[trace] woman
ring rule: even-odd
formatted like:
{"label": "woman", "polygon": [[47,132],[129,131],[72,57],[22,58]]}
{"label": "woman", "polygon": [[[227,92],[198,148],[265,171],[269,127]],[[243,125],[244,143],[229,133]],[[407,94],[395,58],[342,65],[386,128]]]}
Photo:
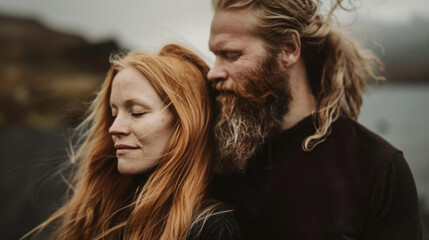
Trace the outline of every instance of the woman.
{"label": "woman", "polygon": [[212,174],[211,170],[210,129],[212,119],[210,97],[205,80],[208,70],[207,65],[193,53],[177,45],[166,45],[157,55],[150,55],[138,52],[131,52],[122,58],[116,57],[111,59],[112,65],[102,86],[89,111],[89,115],[79,128],[84,129],[83,140],[78,149],[71,157],[77,168],[74,178],[71,197],[62,207],[36,229],[40,233],[49,226],[56,223],[55,232],[50,236],[55,239],[231,239],[238,239],[239,232],[230,210],[223,205],[209,199],[207,192],[207,186]]}

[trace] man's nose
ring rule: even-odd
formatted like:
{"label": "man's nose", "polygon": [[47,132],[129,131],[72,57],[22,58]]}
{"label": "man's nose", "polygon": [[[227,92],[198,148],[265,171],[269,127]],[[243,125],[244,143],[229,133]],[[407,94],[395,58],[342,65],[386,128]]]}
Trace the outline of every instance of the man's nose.
{"label": "man's nose", "polygon": [[213,66],[208,73],[207,76],[208,81],[212,82],[217,81],[224,81],[228,78],[228,74],[226,70],[224,69],[223,65],[219,62],[218,58],[217,58]]}
{"label": "man's nose", "polygon": [[124,135],[128,135],[130,132],[129,128],[127,124],[127,120],[125,119],[121,116],[121,118],[118,114],[118,116],[116,116],[113,122],[108,131],[110,135],[115,136]]}

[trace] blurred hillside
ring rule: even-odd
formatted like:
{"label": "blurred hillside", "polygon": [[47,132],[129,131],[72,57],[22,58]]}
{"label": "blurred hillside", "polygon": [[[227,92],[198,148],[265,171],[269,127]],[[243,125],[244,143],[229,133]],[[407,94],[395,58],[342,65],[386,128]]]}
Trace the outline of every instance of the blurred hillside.
{"label": "blurred hillside", "polygon": [[[80,120],[83,112],[86,107],[84,103],[88,102],[96,89],[102,81],[109,67],[108,59],[110,54],[118,48],[118,44],[113,40],[96,43],[90,43],[80,36],[55,31],[45,27],[35,20],[0,15],[0,126],[29,126],[39,128],[50,128],[66,123],[73,123]],[[385,75],[390,83],[412,83],[429,81],[429,50],[426,46],[429,41],[428,19],[416,18],[410,23],[399,25],[394,25],[387,23],[368,24],[363,30],[364,34],[354,34],[356,39],[364,39],[367,46],[373,50],[383,61],[386,65]],[[383,49],[378,46],[379,42]]]}
{"label": "blurred hillside", "polygon": [[66,33],[56,32],[43,26],[35,20],[3,16],[0,16],[0,126],[26,125],[38,128],[49,128],[65,123],[71,123],[79,121],[86,107],[84,103],[88,102],[96,89],[101,83],[110,65],[108,60],[111,53],[118,49],[118,44],[113,41],[107,41],[93,44],[78,36]]}
{"label": "blurred hillside", "polygon": [[60,205],[66,186],[60,176],[61,168],[67,161],[67,129],[81,120],[88,103],[103,80],[110,66],[109,59],[110,54],[118,49],[118,44],[113,41],[91,43],[76,35],[54,31],[45,27],[35,20],[0,16],[0,190],[5,197],[0,198],[0,210],[3,214],[0,220],[0,239],[17,239],[40,223]]}

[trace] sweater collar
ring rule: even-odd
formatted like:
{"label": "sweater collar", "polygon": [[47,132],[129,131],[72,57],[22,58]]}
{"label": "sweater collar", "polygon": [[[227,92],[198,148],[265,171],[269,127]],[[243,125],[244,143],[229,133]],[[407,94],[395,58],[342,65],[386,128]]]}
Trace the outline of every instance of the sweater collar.
{"label": "sweater collar", "polygon": [[282,137],[288,137],[296,135],[300,135],[304,133],[314,133],[315,131],[315,124],[313,121],[313,117],[314,116],[310,115],[301,120],[292,127],[278,132],[273,134],[273,138]]}
{"label": "sweater collar", "polygon": [[133,181],[136,185],[137,187],[140,186],[144,186],[148,180],[151,174],[154,172],[155,168],[152,168],[146,172],[136,175],[133,176]]}

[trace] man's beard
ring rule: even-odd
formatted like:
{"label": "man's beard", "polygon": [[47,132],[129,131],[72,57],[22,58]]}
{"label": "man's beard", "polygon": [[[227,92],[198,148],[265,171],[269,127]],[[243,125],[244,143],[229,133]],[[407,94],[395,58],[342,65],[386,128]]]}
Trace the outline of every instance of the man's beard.
{"label": "man's beard", "polygon": [[217,171],[224,173],[234,171],[243,172],[250,157],[256,154],[272,131],[279,127],[282,117],[288,110],[288,104],[291,98],[288,86],[288,76],[278,68],[274,57],[268,57],[255,69],[235,78],[235,82],[244,83],[239,85],[235,84],[229,89],[222,89],[221,82],[215,83],[219,92],[216,98],[217,112],[217,116],[214,131],[217,144]]}

